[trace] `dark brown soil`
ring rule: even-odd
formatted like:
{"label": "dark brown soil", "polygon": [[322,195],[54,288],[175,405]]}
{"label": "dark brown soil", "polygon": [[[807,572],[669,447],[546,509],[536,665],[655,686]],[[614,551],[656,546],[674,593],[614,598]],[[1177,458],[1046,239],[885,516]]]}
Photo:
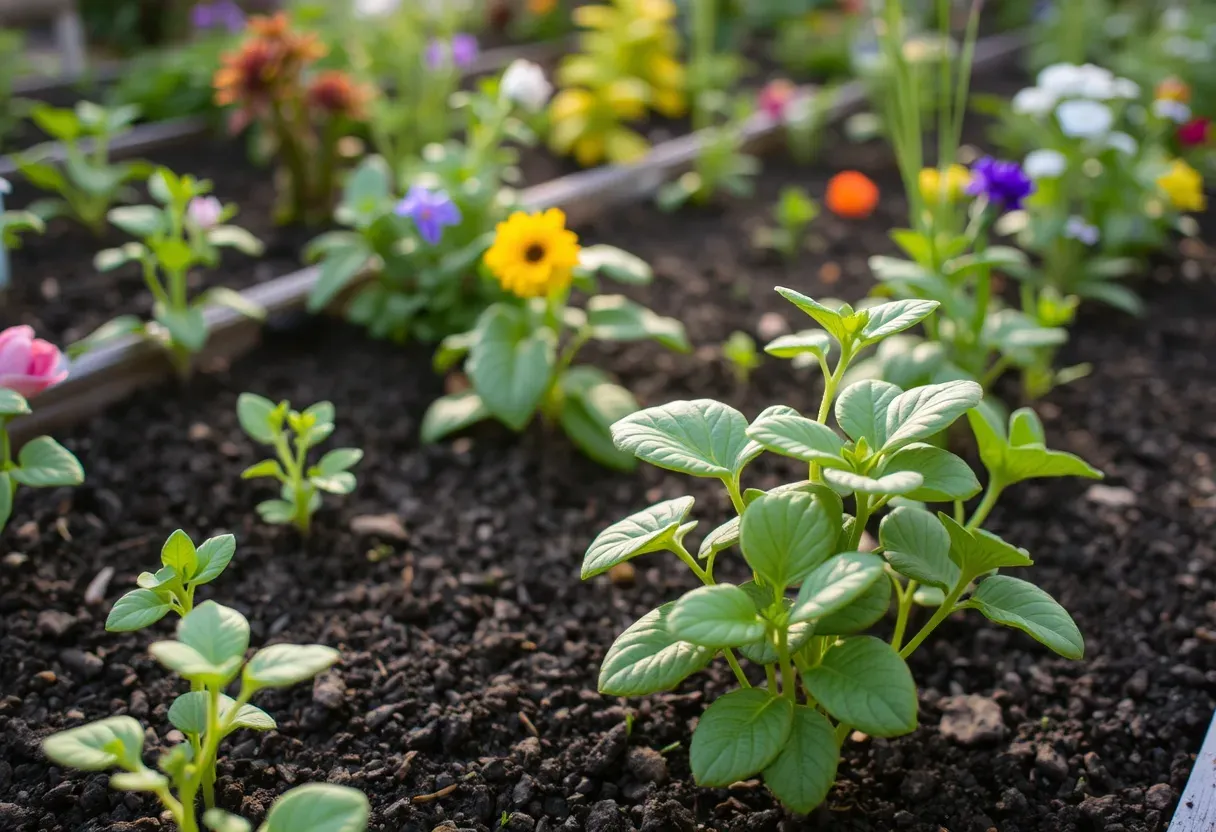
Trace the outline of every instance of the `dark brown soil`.
{"label": "dark brown soil", "polygon": [[[592,832],[766,832],[803,829],[934,832],[1152,832],[1165,826],[1216,701],[1216,571],[1211,530],[1215,521],[1216,280],[1190,266],[1168,268],[1144,286],[1149,313],[1141,322],[1098,310],[1082,319],[1065,359],[1095,363],[1095,374],[1055,393],[1040,406],[1053,445],[1081,454],[1107,472],[1113,495],[1070,480],[1025,484],[1009,492],[989,525],[1037,557],[1030,576],[1071,610],[1088,641],[1085,661],[1064,662],[1021,634],[964,617],[943,627],[911,663],[921,689],[921,729],[906,738],[849,742],[828,804],[805,822],[784,815],[758,783],[704,791],[692,785],[686,752],[691,726],[708,701],[733,684],[723,667],[694,677],[674,693],[622,702],[596,693],[598,664],[616,635],[637,617],[695,584],[676,560],[658,554],[638,562],[635,585],[578,581],[582,552],[599,529],[652,502],[690,492],[705,529],[725,518],[729,502],[712,484],[646,468],[632,475],[610,473],[581,458],[564,439],[535,426],[518,438],[492,425],[439,447],[418,447],[418,420],[444,385],[427,371],[424,353],[371,342],[343,324],[318,321],[269,333],[264,347],[220,375],[143,393],[62,438],[84,461],[89,481],[79,489],[20,493],[0,569],[0,830],[160,830],[152,800],[109,791],[105,776],[65,772],[44,761],[37,744],[49,732],[121,712],[149,724],[149,752],[166,743],[165,709],[182,687],[148,657],[147,644],[170,633],[169,621],[134,636],[105,634],[104,614],[178,525],[196,537],[232,530],[240,541],[233,565],[205,594],[249,615],[255,644],[280,640],[338,645],[344,660],[328,678],[259,700],[280,723],[277,733],[235,735],[226,743],[219,792],[223,806],[258,822],[274,796],[294,784],[323,780],[360,787],[371,797],[375,830],[588,830]],[[583,233],[587,241],[622,244],[656,264],[658,283],[638,296],[686,322],[698,352],[678,357],[646,344],[591,351],[647,404],[705,395],[725,399],[752,415],[773,402],[812,410],[819,398],[812,379],[770,359],[742,389],[714,357],[717,344],[736,328],[757,334],[763,315],[801,329],[807,320],[771,291],[779,283],[819,296],[861,297],[868,287],[865,256],[889,249],[885,230],[901,222],[904,206],[889,198],[869,222],[818,221],[818,251],[789,266],[742,243],[764,222],[779,187],[795,182],[820,195],[827,174],[852,165],[874,171],[873,150],[835,145],[826,171],[775,164],[761,177],[758,200],[669,218],[645,206],[623,210]],[[328,499],[309,542],[259,524],[252,506],[271,491],[236,475],[260,455],[235,424],[234,399],[245,389],[304,405],[326,397],[339,406],[335,445],[358,444],[367,452],[354,496]],[[959,693],[996,702],[1004,732],[964,746],[938,728]],[[779,460],[764,458],[749,469],[748,486],[769,487],[796,474]],[[406,536],[353,533],[355,517],[396,514]],[[106,566],[117,570],[101,604],[87,605],[84,590]],[[895,194],[893,173],[883,168],[879,184]]]}

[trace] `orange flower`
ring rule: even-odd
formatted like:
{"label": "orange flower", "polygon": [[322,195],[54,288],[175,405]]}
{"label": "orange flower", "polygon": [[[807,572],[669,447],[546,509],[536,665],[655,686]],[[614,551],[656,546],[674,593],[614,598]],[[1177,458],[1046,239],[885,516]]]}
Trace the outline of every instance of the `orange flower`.
{"label": "orange flower", "polygon": [[227,106],[235,103],[256,104],[273,94],[273,87],[282,69],[282,53],[274,44],[260,40],[250,40],[241,45],[237,51],[224,54],[221,59],[223,65],[214,74],[215,101],[218,106]]}
{"label": "orange flower", "polygon": [[552,12],[557,6],[559,0],[528,0],[527,6],[530,13],[537,16],[545,16]]}
{"label": "orange flower", "polygon": [[1155,99],[1160,100],[1168,100],[1183,103],[1189,103],[1191,96],[1191,88],[1183,81],[1177,77],[1172,76],[1160,82],[1155,91]]}
{"label": "orange flower", "polygon": [[876,207],[879,199],[879,190],[875,183],[863,174],[856,171],[844,171],[834,176],[828,183],[825,198],[825,202],[829,209],[839,216],[850,219],[863,219],[871,215]]}
{"label": "orange flower", "polygon": [[372,90],[366,85],[357,83],[346,73],[340,70],[327,70],[318,74],[311,84],[307,92],[307,99],[310,106],[331,116],[341,115],[356,120],[360,120],[366,117],[366,106],[372,97]]}

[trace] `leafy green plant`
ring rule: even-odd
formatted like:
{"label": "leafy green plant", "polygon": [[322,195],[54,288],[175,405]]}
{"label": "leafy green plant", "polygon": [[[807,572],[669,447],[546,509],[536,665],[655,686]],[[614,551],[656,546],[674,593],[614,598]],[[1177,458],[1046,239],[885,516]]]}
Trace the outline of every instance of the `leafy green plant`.
{"label": "leafy green plant", "polygon": [[736,380],[739,385],[746,385],[752,373],[760,364],[761,360],[754,339],[744,331],[734,331],[722,345],[721,349],[722,355],[731,368]]}
{"label": "leafy green plant", "polygon": [[[973,608],[996,623],[1020,629],[1066,658],[1081,658],[1085,642],[1067,612],[1043,590],[996,571],[1031,566],[1030,554],[981,528],[1005,488],[1025,479],[1050,476],[1102,476],[1076,456],[1046,448],[1041,424],[1029,409],[1013,414],[1008,431],[982,409],[980,385],[963,379],[904,390],[886,382],[865,380],[842,387],[842,378],[858,352],[920,322],[936,308],[933,301],[898,300],[863,310],[832,309],[790,289],[777,290],[823,328],[781,337],[766,348],[777,357],[812,355],[823,371],[825,391],[815,419],[784,406],[768,407],[749,425],[742,413],[713,400],[682,401],[633,413],[611,427],[615,447],[664,469],[722,481],[737,516],[707,533],[694,555],[685,540],[694,527],[692,496],[676,497],[650,507],[606,528],[587,549],[581,575],[589,579],[642,554],[670,550],[704,585],[645,615],[615,640],[600,669],[599,690],[613,696],[638,696],[669,690],[722,654],[740,686],[710,703],[693,733],[689,759],[694,777],[701,786],[720,787],[759,775],[782,803],[801,813],[821,804],[835,780],[841,745],[854,728],[876,738],[904,735],[917,726],[917,692],[906,660],[953,613]],[[932,442],[965,413],[975,430],[988,476],[987,490],[968,518],[964,502],[981,491],[980,483],[965,461]],[[767,450],[808,464],[808,478],[769,490],[744,489],[742,478],[747,465]],[[754,578],[740,585],[717,582],[714,566],[720,554],[738,546]],[[889,642],[864,633],[887,614],[895,597],[895,629]],[[894,506],[879,525],[877,550],[860,551],[865,528],[887,506]],[[765,683],[753,685],[739,659],[763,666]],[[910,629],[916,604],[933,609],[921,627]],[[932,513],[925,503],[946,503],[952,511]],[[833,413],[842,435],[827,423]]]}
{"label": "leafy green plant", "polygon": [[98,270],[107,271],[132,263],[139,263],[147,287],[154,297],[153,320],[148,323],[131,314],[113,319],[70,348],[72,355],[79,355],[126,335],[136,335],[162,345],[181,375],[190,373],[194,356],[204,348],[209,334],[203,311],[210,306],[226,306],[252,319],[261,320],[265,311],[234,290],[217,285],[190,299],[187,278],[191,268],[218,266],[221,248],[232,248],[251,256],[260,256],[263,244],[245,229],[227,223],[236,213],[236,205],[223,206],[210,194],[211,182],[159,168],[148,178],[149,192],[158,205],[123,206],[110,211],[107,216],[112,225],[142,240],[99,252],[93,261]]}
{"label": "leafy green plant", "polygon": [[345,495],[355,490],[356,478],[349,470],[362,459],[363,451],[354,447],[329,450],[315,465],[308,465],[308,453],[333,433],[335,412],[332,403],[320,402],[300,412],[291,409],[290,403],[284,400],[277,404],[256,394],[243,393],[238,397],[237,412],[242,429],[256,442],[273,447],[277,458],[261,461],[242,472],[242,479],[271,478],[281,483],[281,497],[259,503],[256,510],[265,522],[273,524],[293,524],[301,533],[308,534],[312,516],[321,506],[320,492]]}
{"label": "leafy green plant", "polygon": [[27,100],[14,97],[14,82],[26,72],[26,61],[24,57],[25,36],[19,29],[0,29],[0,147],[4,147],[26,115],[30,104]]}
{"label": "leafy green plant", "polygon": [[656,200],[659,207],[668,211],[675,210],[689,202],[699,205],[709,204],[715,194],[725,191],[729,196],[742,198],[750,196],[754,190],[754,177],[760,170],[760,160],[744,152],[744,129],[752,113],[751,100],[745,96],[739,96],[732,100],[723,93],[712,97],[707,94],[701,97],[699,107],[713,110],[714,115],[707,116],[708,122],[702,133],[703,139],[691,170],[659,189]]}
{"label": "leafy green plant", "polygon": [[11,441],[8,430],[10,421],[33,412],[26,397],[4,386],[8,379],[0,375],[0,532],[4,529],[11,515],[15,496],[19,486],[46,488],[79,486],[84,480],[85,474],[80,462],[71,452],[50,436],[40,436],[24,444],[13,459]]}
{"label": "leafy green plant", "polygon": [[[634,465],[632,458],[613,447],[608,426],[638,407],[631,392],[613,383],[597,367],[572,365],[580,349],[590,340],[617,341],[654,340],[675,351],[686,352],[691,349],[681,322],[661,316],[621,295],[598,295],[598,274],[629,284],[647,283],[653,278],[650,267],[635,256],[608,246],[579,247],[573,233],[564,229],[564,214],[555,208],[541,214],[529,215],[518,212],[501,225],[485,261],[501,282],[524,302],[502,301],[487,308],[471,331],[445,338],[435,356],[436,370],[444,373],[463,359],[471,388],[439,399],[426,411],[421,430],[423,442],[433,442],[488,418],[495,418],[513,430],[522,431],[539,411],[547,423],[559,425],[582,451],[601,464],[628,469]],[[582,310],[568,303],[572,284],[590,296]]]}
{"label": "leafy green plant", "polygon": [[221,52],[230,43],[230,37],[212,35],[186,43],[175,43],[169,48],[143,53],[134,58],[106,95],[108,106],[136,106],[143,117],[153,122],[196,116],[203,116],[216,121],[217,110],[213,100],[212,77]]}
{"label": "leafy green plant", "polygon": [[[78,102],[73,109],[57,108],[45,103],[33,104],[30,115],[35,124],[56,141],[37,146],[12,157],[19,171],[35,187],[58,194],[59,198],[46,198],[31,204],[28,208],[44,220],[66,216],[80,223],[100,237],[105,229],[106,213],[115,203],[132,201],[138,195],[129,183],[146,179],[154,168],[150,163],[137,160],[110,164],[109,153],[112,141],[129,130],[139,115],[139,110],[131,105],[108,109],[91,102]],[[63,148],[63,162],[58,164],[46,159],[57,148]]]}
{"label": "leafy green plant", "polygon": [[807,193],[803,188],[796,186],[786,186],[781,192],[772,213],[777,227],[764,228],[758,233],[756,242],[762,247],[775,249],[788,259],[793,260],[801,252],[807,229],[819,214],[819,206]]}
{"label": "leafy green plant", "polygon": [[[237,611],[210,600],[194,606],[195,589],[216,579],[230,563],[236,548],[232,535],[215,536],[197,547],[181,529],[167,539],[161,552],[162,567],[155,573],[143,572],[137,580],[139,587],[119,598],[106,620],[108,632],[129,632],[153,625],[171,611],[180,616],[176,640],[156,641],[148,647],[154,659],[189,682],[192,690],[177,697],[167,711],[169,721],[186,739],[162,753],[153,769],[143,761],[144,729],[132,716],[111,717],[51,735],[43,741],[43,752],[55,763],[86,771],[123,770],[111,777],[110,786],[121,791],[150,792],[156,796],[180,832],[200,832],[196,806],[200,793],[205,809],[201,826],[213,832],[250,832],[250,823],[215,807],[214,783],[220,742],[240,729],[267,731],[278,727],[271,716],[250,702],[262,690],[290,687],[324,672],[338,660],[339,652],[327,646],[278,644],[262,648],[246,661],[250,632],[249,622]],[[368,801],[358,790],[326,784],[310,784],[287,791],[271,808],[260,832],[359,832],[365,828],[369,813]],[[239,675],[240,687],[235,699],[223,692]]]}

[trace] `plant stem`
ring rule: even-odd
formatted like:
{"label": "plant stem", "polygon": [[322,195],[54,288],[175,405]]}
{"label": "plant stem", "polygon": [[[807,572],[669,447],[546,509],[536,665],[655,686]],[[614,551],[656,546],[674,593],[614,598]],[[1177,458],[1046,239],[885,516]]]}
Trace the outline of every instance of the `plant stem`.
{"label": "plant stem", "polygon": [[914,594],[919,585],[917,581],[910,579],[906,587],[901,586],[898,578],[892,575],[891,580],[895,584],[898,594],[898,599],[897,619],[891,644],[895,650],[899,651],[902,645],[910,615]]}
{"label": "plant stem", "polygon": [[981,502],[966,525],[967,530],[974,530],[982,524],[995,505],[1006,485],[998,479],[994,478],[989,481],[987,489]]}
{"label": "plant stem", "polygon": [[721,479],[728,491],[732,504],[737,515],[743,516],[746,506],[743,499],[738,478],[735,474],[729,477],[722,477]]}
{"label": "plant stem", "polygon": [[782,694],[791,701],[796,703],[797,687],[796,677],[788,646],[788,630],[782,627],[778,630],[778,639],[777,650],[782,671]]}
{"label": "plant stem", "polygon": [[766,663],[765,667],[767,680],[767,685],[768,689],[773,696],[779,695],[779,691],[777,675],[775,665]]}
{"label": "plant stem", "polygon": [[751,688],[750,682],[747,679],[733,652],[729,647],[723,650],[724,657],[734,673],[741,687],[746,688]]}
{"label": "plant stem", "polygon": [[[696,559],[684,546],[682,542],[673,540],[671,549],[693,572],[705,585],[714,585],[715,581],[712,575],[712,563],[709,570],[703,569],[697,564]],[[723,654],[735,675],[737,680],[742,687],[751,687],[731,648],[723,648]]]}
{"label": "plant stem", "polygon": [[856,505],[856,514],[847,547],[845,551],[856,551],[864,531],[872,510],[867,495],[857,493],[855,497]]}
{"label": "plant stem", "polygon": [[694,78],[692,113],[694,131],[707,127],[710,120],[710,115],[704,103],[704,95],[711,86],[709,76],[713,60],[714,40],[716,25],[716,0],[695,0],[693,7],[693,26],[692,67]]}
{"label": "plant stem", "polygon": [[906,660],[948,616],[954,612],[956,603],[971,581],[963,575],[956,586],[946,597],[942,604],[930,619],[913,638],[909,643],[900,650],[900,656]]}

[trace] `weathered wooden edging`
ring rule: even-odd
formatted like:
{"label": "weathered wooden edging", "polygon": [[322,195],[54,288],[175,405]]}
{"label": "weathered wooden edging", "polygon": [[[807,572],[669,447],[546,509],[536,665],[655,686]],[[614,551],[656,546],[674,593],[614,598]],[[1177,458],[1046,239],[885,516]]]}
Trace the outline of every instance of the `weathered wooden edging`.
{"label": "weathered wooden edging", "polygon": [[1216,717],[1214,717],[1172,819],[1166,832],[1213,832],[1216,828]]}
{"label": "weathered wooden edging", "polygon": [[[38,433],[51,432],[71,425],[126,397],[135,390],[171,374],[172,369],[157,345],[130,336],[83,356],[74,364],[69,378],[39,396],[35,413],[13,423],[12,430],[19,442]],[[521,194],[521,203],[531,208],[562,207],[572,224],[585,223],[606,209],[650,196],[665,182],[691,168],[708,136],[694,133],[655,146],[644,159],[629,165],[610,165],[573,174],[531,187]],[[204,310],[210,338],[199,363],[233,359],[258,343],[259,324],[227,308],[213,307]],[[246,289],[243,296],[266,310],[269,316],[303,309],[321,271],[315,265]],[[974,70],[987,72],[999,68],[1015,57],[1024,41],[1020,33],[994,36],[977,43]],[[745,150],[760,153],[780,142],[784,127],[760,112],[752,117],[743,128]],[[859,80],[840,87],[825,117],[831,124],[857,111],[865,102],[865,88]]]}
{"label": "weathered wooden edging", "polygon": [[[110,146],[110,158],[114,160],[127,159],[169,148],[204,136],[212,124],[208,119],[200,117],[184,117],[160,122],[138,124],[129,132],[114,139]],[[477,59],[465,72],[466,77],[481,75],[501,69],[517,58],[541,62],[553,59],[564,52],[569,46],[569,40],[563,38],[536,43],[501,47],[481,53]],[[0,157],[0,176],[8,178],[21,175],[10,154]],[[56,141],[40,159],[52,162],[63,162],[66,154],[62,145]],[[120,74],[122,69],[112,68],[105,71],[114,77]],[[86,140],[80,145],[87,153],[93,142]],[[52,87],[43,87],[44,93]]]}

